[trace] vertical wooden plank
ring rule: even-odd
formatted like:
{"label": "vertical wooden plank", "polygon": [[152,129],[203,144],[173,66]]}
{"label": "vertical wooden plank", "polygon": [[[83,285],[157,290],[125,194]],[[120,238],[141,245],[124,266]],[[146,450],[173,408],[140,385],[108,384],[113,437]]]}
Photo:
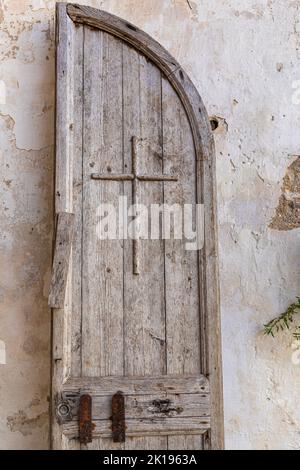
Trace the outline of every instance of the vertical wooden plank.
{"label": "vertical wooden plank", "polygon": [[[201,372],[200,359],[200,339],[198,269],[198,251],[187,251],[185,240],[176,240],[172,238],[165,241],[166,288],[167,352],[168,374],[196,374]],[[163,118],[164,140],[164,173],[175,173],[179,175],[178,182],[170,182],[164,183],[164,202],[169,205],[179,203],[183,209],[183,204],[196,204],[197,199],[196,192],[196,161],[193,140],[185,111],[175,91],[167,81],[163,78]]]}
{"label": "vertical wooden plank", "polygon": [[[122,147],[123,143],[122,120],[122,43],[110,35],[85,26],[84,67],[84,150],[83,173],[84,188],[83,199],[83,220],[82,303],[82,376],[95,376],[123,375],[123,253],[122,240],[99,240],[97,232],[97,224],[99,220],[98,208],[100,203],[110,203],[117,209],[118,205],[121,183],[112,181],[96,181],[91,179],[91,172],[106,173],[119,173],[122,169]],[[101,449],[105,445],[99,439],[98,445]],[[121,443],[118,448],[122,448]]]}
{"label": "vertical wooden plank", "polygon": [[[197,251],[186,251],[185,240],[176,240],[172,238],[165,241],[165,268],[166,302],[167,344],[167,371],[171,374],[196,374],[201,372],[200,359],[200,328],[198,255]],[[163,78],[162,83],[163,154],[164,173],[168,174],[173,173],[179,175],[178,182],[164,183],[164,202],[169,205],[180,204],[183,210],[183,204],[195,204],[197,200],[196,191],[196,160],[193,139],[186,113],[176,93],[168,81]],[[169,437],[169,448],[178,449],[201,448],[201,436],[174,437]]]}
{"label": "vertical wooden plank", "polygon": [[168,439],[168,450],[202,450],[203,446],[202,445],[202,436],[194,435],[187,436],[189,435],[182,436],[178,435],[180,436],[170,436]]}
{"label": "vertical wooden plank", "polygon": [[[125,245],[124,258],[124,324],[125,346],[124,356],[125,362],[125,374],[132,375],[157,375],[166,373],[165,352],[165,316],[164,293],[164,268],[163,243],[159,240],[140,240],[139,245],[139,275],[134,275],[132,268],[132,240],[127,240]],[[159,70],[150,62],[146,58],[124,44],[123,49],[123,85],[124,107],[124,171],[131,170],[132,160],[131,140],[134,135],[143,140],[138,147],[137,166],[137,173],[162,174],[161,97],[161,75]],[[138,184],[137,192],[138,202],[146,205],[163,202],[163,194],[161,182],[143,183]],[[146,448],[167,449],[167,437],[150,437],[145,439],[129,438],[126,442],[126,448],[130,449],[139,448]],[[125,182],[125,194],[128,198],[128,204],[131,204],[132,188]]]}
{"label": "vertical wooden plank", "polygon": [[[76,35],[76,29],[66,12],[66,4],[56,4],[56,45],[57,49],[56,56],[57,67],[56,72],[56,170],[55,193],[55,212],[73,212],[73,190],[72,186],[73,174],[73,155],[74,145],[71,125],[74,121],[74,39]],[[52,430],[51,449],[63,449],[69,446],[67,438],[62,435],[60,426],[57,422],[55,412],[55,395],[60,391],[62,384],[70,374],[71,357],[69,328],[71,316],[72,296],[72,275],[69,275],[67,284],[64,308],[53,310],[52,315],[53,332],[52,337],[53,344],[52,359]],[[74,448],[79,448],[78,442],[71,443]],[[72,259],[68,270],[72,274]]]}
{"label": "vertical wooden plank", "polygon": [[201,275],[200,280],[203,286],[203,295],[201,313],[202,339],[202,348],[201,355],[203,359],[203,373],[209,375],[210,385],[211,407],[211,429],[203,439],[204,449],[220,450],[224,449],[224,421],[223,398],[222,353],[221,330],[220,303],[218,264],[218,239],[217,216],[216,177],[216,165],[213,138],[206,142],[208,155],[210,155],[210,159],[202,162],[198,161],[197,169],[198,179],[202,176],[202,188],[199,188],[198,194],[202,190],[201,195],[205,211],[205,224],[204,228],[205,232],[205,247],[199,258],[199,264]]}
{"label": "vertical wooden plank", "polygon": [[83,69],[84,29],[82,25],[77,25],[74,37],[74,66],[73,70],[74,88],[74,111],[75,109],[73,122],[70,125],[70,129],[73,134],[73,211],[75,215],[74,232],[72,250],[72,308],[70,314],[69,330],[71,355],[70,368],[70,375],[79,377],[81,374],[81,277],[82,252],[82,193],[83,189],[82,174],[83,152],[82,131],[83,125],[82,121],[83,113]]}
{"label": "vertical wooden plank", "polygon": [[72,183],[71,179],[73,158],[72,151],[72,134],[70,129],[70,125],[73,119],[73,78],[74,50],[73,43],[75,26],[66,13],[66,5],[62,4],[57,4],[56,9],[57,20],[56,21],[56,40],[57,44],[56,57],[57,67],[56,72],[56,156],[55,207],[56,213],[63,212],[72,212]]}
{"label": "vertical wooden plank", "polygon": [[[163,243],[159,240],[141,240],[139,244],[140,273],[137,277],[132,275],[132,240],[127,241],[125,253],[125,312],[124,316],[125,328],[125,373],[129,375],[157,375],[165,373],[165,336],[163,266]],[[126,168],[131,168],[131,139],[133,134],[144,140],[138,147],[138,153],[137,164],[139,173],[162,174],[161,126],[161,98],[160,71],[149,62],[145,58],[126,46],[124,46],[124,152]],[[139,182],[138,187],[138,202],[147,206],[153,203],[163,203],[162,182]],[[128,201],[131,205],[131,187],[126,184]]]}
{"label": "vertical wooden plank", "polygon": [[64,212],[57,215],[56,233],[52,274],[48,304],[52,308],[63,308],[65,300],[67,281],[69,271],[71,251],[73,235],[74,221],[74,214]]}
{"label": "vertical wooden plank", "polygon": [[[102,346],[100,342],[101,316],[99,309],[99,293],[94,284],[98,276],[95,277],[95,271],[98,267],[100,274],[100,262],[98,258],[98,243],[94,221],[96,221],[96,197],[100,203],[100,186],[93,184],[90,178],[91,168],[90,164],[95,165],[95,160],[100,157],[102,143],[103,121],[103,113],[102,109],[103,91],[102,87],[103,81],[103,33],[88,27],[84,27],[84,96],[83,129],[83,200],[82,223],[83,230],[82,241],[82,249],[83,253],[82,268],[82,376],[101,376],[101,350]],[[99,262],[95,267],[95,260]]]}

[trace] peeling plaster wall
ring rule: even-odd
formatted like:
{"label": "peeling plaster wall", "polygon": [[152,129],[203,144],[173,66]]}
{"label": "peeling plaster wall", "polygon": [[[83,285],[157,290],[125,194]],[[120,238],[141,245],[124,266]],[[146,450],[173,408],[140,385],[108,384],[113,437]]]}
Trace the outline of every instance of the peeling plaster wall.
{"label": "peeling plaster wall", "polygon": [[[293,225],[276,230],[272,221],[280,209],[280,197],[286,196],[286,187],[297,183],[297,175],[287,176],[300,166],[295,162],[300,154],[300,105],[295,104],[293,82],[300,80],[300,1],[296,0],[226,0],[87,0],[80,2],[112,12],[136,24],[162,43],[178,60],[190,75],[201,94],[210,115],[221,123],[215,131],[217,155],[221,296],[223,345],[226,447],[234,449],[300,449],[300,410],[298,406],[300,368],[292,363],[292,348],[290,336],[283,334],[277,342],[261,335],[262,324],[284,310],[300,293],[299,230],[293,213]],[[50,313],[47,307],[47,294],[51,261],[54,101],[54,0],[0,0],[0,165],[1,232],[0,237],[0,449],[39,449],[48,447],[48,414],[50,335]],[[296,194],[295,211],[299,208]]]}

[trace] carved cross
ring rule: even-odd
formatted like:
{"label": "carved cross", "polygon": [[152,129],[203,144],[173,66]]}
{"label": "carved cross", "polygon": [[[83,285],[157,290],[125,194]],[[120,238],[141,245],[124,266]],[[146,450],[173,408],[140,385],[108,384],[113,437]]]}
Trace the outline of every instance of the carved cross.
{"label": "carved cross", "polygon": [[[178,177],[175,175],[140,175],[137,168],[138,164],[138,141],[139,139],[135,136],[133,136],[132,141],[132,173],[128,174],[110,174],[112,173],[104,174],[92,174],[91,178],[95,180],[118,181],[132,181],[133,187],[133,205],[137,204],[138,182],[174,182],[178,181]],[[133,240],[133,274],[138,275],[139,273],[139,240],[135,237]]]}

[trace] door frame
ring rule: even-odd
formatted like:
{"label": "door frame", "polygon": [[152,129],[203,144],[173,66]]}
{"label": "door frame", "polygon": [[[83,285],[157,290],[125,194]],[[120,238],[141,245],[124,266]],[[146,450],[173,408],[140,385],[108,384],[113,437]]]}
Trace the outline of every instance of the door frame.
{"label": "door frame", "polygon": [[[183,105],[190,123],[195,146],[197,173],[197,202],[204,205],[205,224],[204,229],[205,244],[198,256],[199,262],[199,269],[201,341],[201,359],[202,373],[209,378],[211,402],[211,428],[207,436],[205,448],[222,449],[224,445],[222,369],[221,352],[221,333],[219,299],[218,254],[216,211],[215,151],[213,137],[207,113],[198,91],[177,61],[155,40],[132,24],[104,11],[76,4],[56,3],[56,166],[55,189],[55,213],[72,212],[72,124],[74,120],[72,70],[73,52],[72,39],[77,23],[100,29],[121,39],[151,60],[161,71],[176,91]],[[52,410],[55,409],[55,397],[68,378],[69,362],[69,346],[64,343],[70,317],[71,284],[67,283],[64,308],[52,310],[52,342]],[[51,442],[53,448],[61,448],[63,439],[54,411],[52,417]]]}

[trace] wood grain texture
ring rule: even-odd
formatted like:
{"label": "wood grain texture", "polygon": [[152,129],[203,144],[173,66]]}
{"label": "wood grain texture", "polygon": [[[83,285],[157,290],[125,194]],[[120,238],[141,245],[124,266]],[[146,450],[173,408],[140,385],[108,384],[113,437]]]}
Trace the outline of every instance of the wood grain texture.
{"label": "wood grain texture", "polygon": [[[165,240],[165,268],[166,302],[167,342],[168,346],[167,355],[167,365],[168,373],[175,374],[194,374],[201,373],[200,358],[200,340],[199,296],[198,273],[198,251],[187,251],[186,246],[188,240],[174,239],[174,230],[170,239]],[[164,78],[162,84],[163,133],[164,137],[163,143],[164,155],[163,159],[165,172],[174,172],[180,174],[179,182],[164,185],[164,202],[171,206],[187,204],[195,206],[197,201],[196,190],[196,162],[193,141],[187,116],[174,90]]]}
{"label": "wood grain texture", "polygon": [[[158,417],[150,419],[126,419],[126,435],[129,440],[129,446],[133,445],[136,449],[135,442],[130,441],[130,439],[138,437],[148,438],[154,437],[159,446],[163,445],[161,439],[166,438],[169,436],[175,436],[184,434],[193,435],[200,435],[206,432],[210,427],[210,419],[206,417],[192,418],[169,418]],[[111,420],[104,420],[102,421],[95,421],[95,426],[93,432],[94,438],[101,438],[101,441],[106,438],[111,438]],[[63,433],[71,439],[78,436],[78,423],[73,421],[63,425]],[[148,444],[151,446],[151,439]]]}
{"label": "wood grain texture", "polygon": [[[211,397],[211,428],[209,433],[209,437],[205,439],[205,448],[219,450],[224,449],[224,427],[223,394],[222,360],[221,321],[219,309],[220,301],[219,283],[218,260],[218,235],[216,205],[216,176],[215,159],[203,162],[197,162],[198,169],[197,173],[202,175],[202,192],[199,191],[199,196],[203,202],[204,206],[205,231],[204,234],[205,244],[204,248],[199,255],[199,263],[200,273],[199,280],[201,288],[201,304],[200,308],[201,318],[201,346],[202,372],[210,377]],[[210,152],[214,152],[213,147]]]}
{"label": "wood grain texture", "polygon": [[123,374],[123,253],[122,240],[100,240],[96,222],[101,218],[98,212],[99,204],[110,204],[117,209],[121,183],[113,181],[95,181],[91,179],[91,169],[101,173],[122,173],[122,45],[119,40],[108,34],[85,27],[84,80],[85,91],[84,108],[84,149],[83,174],[84,182],[83,205],[83,230],[82,307],[83,314],[82,325],[82,373],[84,377]]}
{"label": "wood grain texture", "polygon": [[57,309],[62,309],[64,306],[66,291],[67,279],[69,271],[70,257],[72,244],[74,224],[74,213],[64,213],[57,214],[56,235],[55,246],[52,270],[52,276],[48,301],[49,307]]}
{"label": "wood grain texture", "polygon": [[174,436],[169,438],[168,443],[168,449],[169,451],[176,450],[178,451],[178,449],[183,450],[189,450],[191,451],[196,449],[198,450],[202,450],[203,448],[203,443],[202,445],[203,437],[204,432],[202,435],[193,434],[191,435],[180,435]]}
{"label": "wood grain texture", "polygon": [[[204,395],[198,394],[167,394],[163,395],[143,395],[125,396],[126,419],[139,419],[137,418],[149,419],[160,416],[177,417],[208,417],[210,414],[210,399],[209,394]],[[109,419],[111,415],[111,397],[105,396],[107,397],[93,397],[93,420],[105,419]],[[165,411],[159,411],[160,407],[159,402],[169,401],[169,404],[165,406]]]}
{"label": "wood grain texture", "polygon": [[[176,240],[174,236],[165,242],[166,319],[167,325],[167,369],[170,374],[186,374],[191,373],[196,374],[201,372],[200,355],[200,333],[198,251],[188,251],[185,245],[190,242],[186,239]],[[195,206],[197,200],[196,161],[194,144],[189,122],[185,111],[174,89],[167,80],[162,79],[162,104],[163,126],[164,172],[168,173],[173,172],[180,175],[177,184],[164,184],[164,202],[169,205],[188,204]],[[182,438],[170,437],[168,443],[171,448],[181,448]],[[195,449],[201,449],[203,440],[199,437]],[[196,440],[194,435],[191,439],[191,445],[196,445]],[[185,447],[190,437],[186,436]],[[185,231],[187,225],[183,217]]]}
{"label": "wood grain texture", "polygon": [[[187,388],[185,393],[167,393],[145,394],[141,395],[137,394],[125,396],[126,419],[136,419],[141,418],[150,420],[154,417],[210,417],[210,398],[208,393],[188,393]],[[112,397],[109,393],[108,395],[92,395],[92,400],[93,404],[92,411],[92,417],[93,421],[102,420],[109,420],[112,413]]]}
{"label": "wood grain texture", "polygon": [[83,242],[83,279],[82,308],[83,312],[82,343],[83,376],[123,375],[123,257],[122,240],[101,240],[98,235],[97,224],[100,217],[98,210],[99,204],[111,204],[117,209],[121,183],[112,181],[92,181],[91,176],[91,168],[96,169],[101,173],[106,173],[108,166],[114,174],[122,171],[122,45],[118,39],[104,33],[85,27],[85,51],[84,80],[85,86],[84,115],[84,159]]}
{"label": "wood grain texture", "polygon": [[165,450],[164,443],[164,439],[161,438],[161,436],[147,436],[137,437],[137,436],[133,438],[129,438],[126,443],[126,450]]}
{"label": "wood grain texture", "polygon": [[[140,240],[139,247],[139,267],[140,273],[138,277],[133,277],[131,273],[132,259],[130,247],[130,240],[124,254],[124,290],[125,294],[124,305],[125,351],[125,373],[129,375],[160,375],[165,372],[165,332],[164,309],[163,252],[163,241]],[[131,135],[138,135],[140,140],[137,150],[137,164],[139,173],[158,173],[162,171],[161,128],[161,84],[159,71],[149,62],[131,49],[124,46],[124,154],[126,158],[125,165],[131,165]],[[161,183],[146,183],[137,187],[137,201],[147,206],[152,203],[162,203],[163,199],[162,187]],[[131,188],[127,189],[129,204],[131,200]],[[134,93],[137,86],[139,91]]]}
{"label": "wood grain texture", "polygon": [[[124,253],[124,323],[125,345],[125,373],[129,375],[160,375],[166,373],[165,362],[165,347],[164,278],[163,249],[163,242],[158,240],[140,240],[132,242],[133,255],[128,245]],[[125,165],[133,165],[137,174],[162,174],[161,117],[161,73],[150,61],[124,44],[123,51],[124,122],[124,145]],[[158,182],[143,183],[135,182],[132,195],[136,203],[148,206],[152,203],[163,203],[162,183]],[[167,441],[166,437],[156,438],[155,444],[160,448],[167,448]],[[138,266],[134,266],[135,272],[139,272],[139,276],[131,276],[132,255]],[[137,137],[134,148],[136,159],[136,163],[131,151],[132,135]],[[154,444],[150,437],[145,446],[150,446]],[[130,447],[135,445],[128,437]],[[130,189],[126,193],[130,199]]]}
{"label": "wood grain texture", "polygon": [[94,27],[110,33],[120,38],[150,59],[163,73],[168,79],[178,94],[187,112],[188,117],[190,121],[193,134],[197,157],[200,159],[213,158],[208,143],[213,141],[209,122],[205,108],[199,94],[187,75],[175,58],[170,55],[161,45],[147,34],[132,24],[102,10],[98,10],[94,8],[75,4],[68,4],[67,10],[70,17],[74,22],[79,23],[88,24]]}
{"label": "wood grain texture", "polygon": [[[71,125],[74,121],[74,109],[73,105],[74,87],[73,81],[74,55],[74,38],[76,27],[67,15],[65,4],[57,4],[56,11],[56,165],[55,188],[55,213],[73,213],[73,139]],[[52,340],[53,344],[52,351],[52,424],[51,447],[55,449],[68,448],[69,444],[64,437],[56,420],[54,407],[56,394],[60,392],[62,384],[69,374],[71,361],[69,329],[72,301],[72,276],[69,275],[66,289],[65,304],[63,309],[53,309],[52,314],[52,321],[53,325]],[[80,448],[77,441],[73,443],[75,447]],[[70,273],[72,270],[72,265],[70,265]]]}
{"label": "wood grain texture", "polygon": [[84,60],[83,56],[84,52],[84,25],[77,25],[73,38],[74,53],[73,64],[74,112],[73,117],[73,121],[70,125],[70,130],[72,134],[73,148],[73,174],[72,199],[73,211],[75,215],[74,235],[73,239],[71,265],[72,280],[71,293],[71,307],[68,317],[68,330],[65,336],[65,341],[69,342],[68,348],[70,356],[68,370],[68,374],[74,376],[80,376],[81,372],[82,340],[81,342],[82,319],[82,240],[83,231],[82,218],[83,194],[83,109],[84,87],[83,66]]}
{"label": "wood grain texture", "polygon": [[208,379],[202,374],[196,375],[164,375],[152,377],[147,376],[118,376],[96,377],[71,377],[63,384],[63,390],[76,392],[80,391],[91,395],[112,395],[120,390],[127,395],[131,395],[135,394],[144,395],[162,393],[188,393],[209,393],[210,387]]}
{"label": "wood grain texture", "polygon": [[222,449],[224,445],[222,375],[221,350],[221,337],[219,303],[218,255],[217,244],[216,204],[215,161],[214,142],[206,110],[198,91],[180,65],[163,47],[149,36],[130,23],[105,12],[88,7],[76,5],[68,5],[67,10],[73,21],[88,24],[111,33],[122,39],[153,61],[166,77],[178,95],[186,111],[191,127],[194,140],[198,178],[197,182],[198,200],[204,204],[205,212],[205,245],[199,258],[200,271],[201,275],[200,283],[201,295],[201,333],[202,341],[201,352],[202,370],[211,376],[213,383],[213,391],[212,395],[214,414],[212,419],[211,446],[215,449]]}

